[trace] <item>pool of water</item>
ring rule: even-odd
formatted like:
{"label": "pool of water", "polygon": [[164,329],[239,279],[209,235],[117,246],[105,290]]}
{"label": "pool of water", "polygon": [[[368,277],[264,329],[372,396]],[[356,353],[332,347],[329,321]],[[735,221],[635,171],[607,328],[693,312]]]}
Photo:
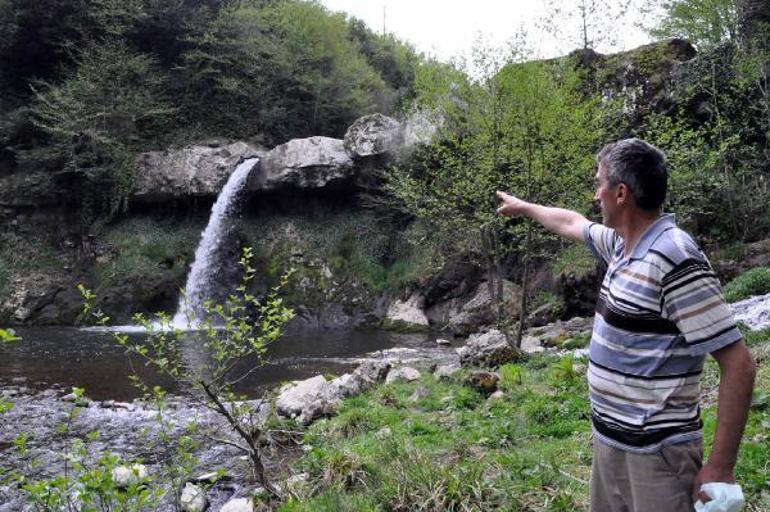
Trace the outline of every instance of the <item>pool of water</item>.
{"label": "pool of water", "polygon": [[[90,398],[97,400],[131,400],[139,394],[128,379],[134,372],[151,385],[161,385],[172,393],[184,395],[187,391],[185,383],[179,385],[157,374],[136,356],[128,357],[114,339],[113,333],[67,327],[32,327],[15,329],[22,341],[0,346],[0,384],[22,385],[32,391],[53,388],[83,387]],[[250,374],[240,385],[239,390],[255,397],[264,389],[285,381],[296,380],[318,374],[342,374],[367,358],[405,356],[420,359],[439,359],[452,353],[452,349],[436,347],[434,334],[402,334],[380,331],[344,331],[326,330],[322,331],[298,331],[286,334],[268,349],[265,364]],[[207,357],[201,341],[192,333],[185,333],[181,352],[185,367],[192,367],[204,363]],[[128,334],[132,341],[142,342],[147,334],[136,332]]]}

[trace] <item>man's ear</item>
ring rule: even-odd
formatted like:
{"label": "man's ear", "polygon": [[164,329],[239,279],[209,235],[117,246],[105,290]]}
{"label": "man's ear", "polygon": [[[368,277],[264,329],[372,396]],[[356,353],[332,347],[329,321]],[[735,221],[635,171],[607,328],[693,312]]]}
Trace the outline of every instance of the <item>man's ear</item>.
{"label": "man's ear", "polygon": [[616,188],[616,201],[618,205],[627,204],[630,198],[630,191],[625,183],[620,182]]}

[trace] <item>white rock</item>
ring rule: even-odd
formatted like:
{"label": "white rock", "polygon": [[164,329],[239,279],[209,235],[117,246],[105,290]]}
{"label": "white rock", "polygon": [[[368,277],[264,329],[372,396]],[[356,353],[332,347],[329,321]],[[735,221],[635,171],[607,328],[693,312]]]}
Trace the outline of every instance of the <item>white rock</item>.
{"label": "white rock", "polygon": [[376,113],[358,118],[348,129],[344,138],[344,147],[353,158],[359,158],[377,155],[385,154],[397,148],[402,143],[402,128],[399,122],[392,118]]}
{"label": "white rock", "polygon": [[321,375],[320,375],[301,381],[294,382],[292,387],[282,388],[283,389],[276,401],[276,410],[279,415],[289,417],[293,417],[299,415],[305,407],[319,398],[327,382],[325,378]]}
{"label": "white rock", "polygon": [[410,382],[419,379],[421,375],[419,371],[411,367],[402,367],[390,371],[387,376],[385,380],[386,384],[401,381],[405,381]]}
{"label": "white rock", "polygon": [[414,293],[405,301],[396,301],[391,304],[386,314],[386,319],[392,322],[402,322],[408,324],[412,324],[420,326],[429,326],[429,321],[422,309],[423,299],[418,293]]}
{"label": "white rock", "polygon": [[180,498],[180,504],[182,509],[186,512],[202,512],[207,508],[208,504],[204,490],[192,483],[187,482],[182,491]]}
{"label": "white rock", "polygon": [[540,339],[534,336],[524,335],[522,338],[521,349],[524,353],[529,354],[537,353],[545,351],[545,348],[541,344]]}
{"label": "white rock", "polygon": [[436,343],[441,346],[449,346],[451,345],[451,341],[446,339],[440,338],[438,339],[436,339]]}
{"label": "white rock", "polygon": [[735,320],[744,323],[752,330],[760,330],[770,327],[770,294],[760,296],[756,296],[731,304],[730,307],[733,312]]}
{"label": "white rock", "polygon": [[112,478],[118,488],[125,488],[135,484],[139,483],[147,478],[148,474],[146,466],[139,464],[134,464],[130,466],[121,466],[115,467],[112,471]]}
{"label": "white rock", "polygon": [[254,506],[252,500],[248,498],[237,498],[229,501],[220,509],[220,512],[254,512]]}

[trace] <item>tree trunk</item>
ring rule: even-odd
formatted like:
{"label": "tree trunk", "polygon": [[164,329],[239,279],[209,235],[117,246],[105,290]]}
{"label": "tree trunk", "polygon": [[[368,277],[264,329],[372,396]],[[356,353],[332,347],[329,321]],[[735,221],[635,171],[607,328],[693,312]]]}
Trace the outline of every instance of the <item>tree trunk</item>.
{"label": "tree trunk", "polygon": [[519,349],[521,346],[523,335],[526,325],[526,320],[528,312],[527,296],[527,292],[529,276],[529,267],[531,247],[531,223],[528,222],[526,231],[524,247],[524,254],[523,271],[521,285],[521,293],[518,328],[516,333],[515,344],[515,348]]}

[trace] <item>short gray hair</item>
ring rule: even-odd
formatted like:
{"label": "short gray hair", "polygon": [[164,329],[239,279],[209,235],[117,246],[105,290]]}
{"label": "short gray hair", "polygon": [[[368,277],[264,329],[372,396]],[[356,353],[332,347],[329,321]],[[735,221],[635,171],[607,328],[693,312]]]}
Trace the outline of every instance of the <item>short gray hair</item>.
{"label": "short gray hair", "polygon": [[633,195],[638,206],[643,210],[652,211],[658,210],[663,204],[666,197],[668,181],[668,171],[666,165],[666,157],[662,151],[648,143],[636,138],[629,138],[605,145],[597,155],[597,163],[606,167],[608,180],[611,186],[616,186],[622,182],[628,187]]}

